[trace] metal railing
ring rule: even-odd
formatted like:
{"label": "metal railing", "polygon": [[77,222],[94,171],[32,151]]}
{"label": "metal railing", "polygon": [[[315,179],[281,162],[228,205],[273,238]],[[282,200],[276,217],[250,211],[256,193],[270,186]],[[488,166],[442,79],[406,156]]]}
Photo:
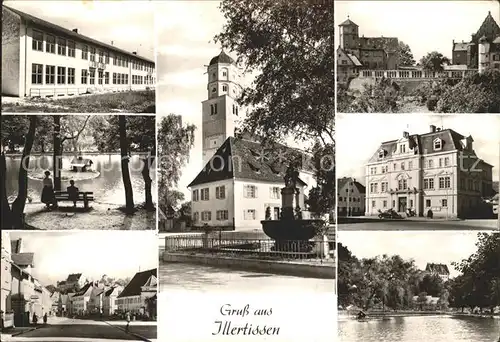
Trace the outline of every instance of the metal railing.
{"label": "metal railing", "polygon": [[287,240],[277,241],[269,239],[237,238],[232,238],[203,234],[190,236],[180,235],[166,236],[163,250],[168,253],[186,253],[191,254],[196,253],[215,255],[247,257],[272,260],[296,260],[305,261],[334,262],[334,252],[335,242],[327,239],[313,239],[308,241],[300,240]]}

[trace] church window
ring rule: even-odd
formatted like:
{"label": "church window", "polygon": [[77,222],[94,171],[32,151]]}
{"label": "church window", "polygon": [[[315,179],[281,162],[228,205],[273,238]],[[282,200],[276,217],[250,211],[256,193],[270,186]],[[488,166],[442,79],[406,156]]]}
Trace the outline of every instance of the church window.
{"label": "church window", "polygon": [[228,86],[227,85],[223,85],[222,89],[224,90],[222,91],[227,91],[228,90]]}
{"label": "church window", "polygon": [[227,76],[227,72],[225,71],[223,71],[223,76],[226,77]]}
{"label": "church window", "polygon": [[210,105],[211,111],[210,115],[211,114],[212,115],[216,115],[217,113],[217,104],[212,104]]}
{"label": "church window", "polygon": [[212,93],[215,93],[216,92],[216,88],[214,86],[212,89]]}

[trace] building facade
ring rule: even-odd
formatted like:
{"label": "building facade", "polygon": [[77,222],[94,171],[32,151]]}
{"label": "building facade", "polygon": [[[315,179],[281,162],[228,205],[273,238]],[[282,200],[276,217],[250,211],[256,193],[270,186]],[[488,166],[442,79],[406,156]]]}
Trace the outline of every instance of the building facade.
{"label": "building facade", "polygon": [[71,304],[70,309],[71,309],[70,314],[77,315],[86,315],[89,313],[89,309],[88,305],[90,300],[91,294],[94,288],[94,283],[89,282],[80,289],[80,291],[74,293],[70,300],[71,300]]}
{"label": "building facade", "polygon": [[103,314],[107,316],[111,316],[112,315],[118,310],[117,299],[118,295],[123,291],[123,287],[121,286],[113,286],[105,291],[103,298]]}
{"label": "building facade", "polygon": [[114,46],[80,34],[77,29],[70,30],[9,7],[2,5],[2,94],[23,97],[27,96],[36,97],[71,95],[112,91],[140,90],[154,87],[156,81],[155,62],[140,56],[135,52],[129,52]]}
{"label": "building facade", "polygon": [[443,264],[428,263],[426,266],[425,272],[432,275],[436,275],[440,277],[443,282],[449,281],[450,273],[447,265]]}
{"label": "building facade", "polygon": [[157,269],[151,269],[146,271],[136,273],[120,294],[117,297],[115,302],[118,311],[123,313],[128,312],[135,315],[147,315],[149,316],[156,315],[156,310],[149,313],[150,309],[147,304],[147,300],[155,296],[157,292]]}
{"label": "building facade", "polygon": [[482,198],[492,195],[492,166],[479,158],[473,147],[473,140],[471,136],[466,137],[450,129],[440,129],[431,124],[429,133],[411,135],[405,131],[400,139],[383,142],[366,165],[366,215],[377,215],[379,211],[384,211],[391,208],[400,213],[406,213],[408,209],[412,209],[420,216],[428,216],[430,212],[433,217],[451,218],[456,217],[468,217],[482,205]]}
{"label": "building facade", "polygon": [[[344,54],[355,56],[360,63],[362,68],[375,70],[379,69],[384,70],[394,70],[399,68],[399,43],[398,38],[392,37],[369,37],[359,36],[359,26],[348,18],[339,25],[339,38],[340,48]],[[342,67],[342,65],[344,59],[337,59],[337,67]]]}
{"label": "building facade", "polygon": [[349,177],[345,177],[338,179],[337,187],[338,191],[337,197],[338,209],[338,216],[361,216],[365,214],[365,204],[366,188],[361,183],[357,182],[355,178]]}

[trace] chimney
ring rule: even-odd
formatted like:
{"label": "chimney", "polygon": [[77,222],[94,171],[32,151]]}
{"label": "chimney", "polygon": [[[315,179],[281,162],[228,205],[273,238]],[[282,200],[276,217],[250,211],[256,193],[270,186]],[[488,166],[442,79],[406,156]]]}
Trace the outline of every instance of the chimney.
{"label": "chimney", "polygon": [[434,125],[430,125],[430,129],[431,133],[435,133],[436,131],[436,126]]}
{"label": "chimney", "polygon": [[133,55],[137,55],[137,52],[135,51],[131,53],[135,54]]}
{"label": "chimney", "polygon": [[404,131],[403,133],[403,137],[405,138],[409,138],[409,132]]}
{"label": "chimney", "polygon": [[72,31],[76,33],[78,33],[78,28],[74,28]]}

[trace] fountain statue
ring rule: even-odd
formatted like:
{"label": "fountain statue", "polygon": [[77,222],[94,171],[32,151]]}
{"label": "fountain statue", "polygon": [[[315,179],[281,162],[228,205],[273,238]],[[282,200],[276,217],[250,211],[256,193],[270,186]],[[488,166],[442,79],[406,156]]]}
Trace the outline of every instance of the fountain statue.
{"label": "fountain statue", "polygon": [[325,221],[321,219],[303,219],[300,204],[301,191],[297,186],[299,179],[299,173],[295,167],[289,166],[286,171],[284,177],[285,186],[281,190],[281,197],[282,203],[281,214],[279,218],[275,220],[271,219],[270,210],[266,212],[266,219],[261,222],[264,233],[275,241],[275,248],[279,250],[290,249],[291,242],[295,242],[293,251],[297,251],[297,242],[300,247],[300,251],[310,251],[311,247],[310,239],[317,236],[323,236],[326,229]]}

